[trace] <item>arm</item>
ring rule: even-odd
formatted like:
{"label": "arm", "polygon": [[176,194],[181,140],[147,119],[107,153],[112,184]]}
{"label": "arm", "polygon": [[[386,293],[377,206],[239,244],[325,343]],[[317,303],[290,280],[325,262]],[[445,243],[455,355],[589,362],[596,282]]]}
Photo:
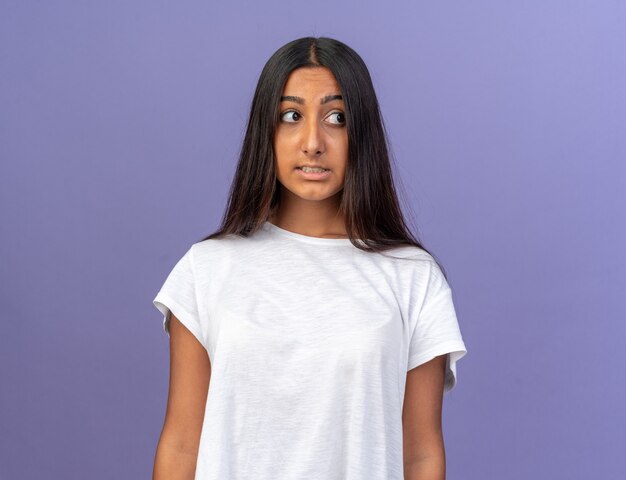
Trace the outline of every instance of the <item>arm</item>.
{"label": "arm", "polygon": [[154,464],[153,480],[190,480],[194,478],[200,438],[211,371],[210,361],[207,352],[194,336],[172,313],[170,319],[170,378],[168,398],[164,424],[157,447]]}
{"label": "arm", "polygon": [[441,355],[408,371],[402,417],[403,435],[404,480],[445,480],[445,453],[442,429],[442,407],[446,360],[447,355]]}

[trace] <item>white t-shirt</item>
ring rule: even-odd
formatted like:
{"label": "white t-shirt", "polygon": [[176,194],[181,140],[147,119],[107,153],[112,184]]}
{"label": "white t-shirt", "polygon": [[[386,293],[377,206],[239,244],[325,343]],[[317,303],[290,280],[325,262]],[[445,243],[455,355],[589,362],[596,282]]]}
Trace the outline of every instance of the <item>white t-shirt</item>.
{"label": "white t-shirt", "polygon": [[407,371],[447,352],[445,393],[456,385],[456,362],[467,353],[457,320],[450,288],[433,258],[426,251],[407,245],[384,253],[398,258],[360,251],[346,239],[329,239],[296,234],[265,221],[261,229],[248,238],[233,236],[196,242],[175,265],[153,302],[163,316],[163,327],[169,336],[169,314],[171,310],[207,350],[211,365],[211,375],[197,461],[195,480],[253,479],[258,480],[394,480],[403,478],[402,411]]}

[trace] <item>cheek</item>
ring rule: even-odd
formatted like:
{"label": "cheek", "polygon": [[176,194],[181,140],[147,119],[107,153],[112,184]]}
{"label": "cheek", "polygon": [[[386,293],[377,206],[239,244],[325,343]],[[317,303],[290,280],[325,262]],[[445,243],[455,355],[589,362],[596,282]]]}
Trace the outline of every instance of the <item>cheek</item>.
{"label": "cheek", "polygon": [[345,166],[338,172],[338,176],[339,178],[341,183],[343,183],[345,180],[346,170]]}
{"label": "cheek", "polygon": [[291,163],[289,160],[289,155],[283,145],[276,145],[274,148],[274,162],[275,174],[278,179],[282,183],[288,181],[290,173],[291,167]]}
{"label": "cheek", "polygon": [[345,174],[346,169],[347,167],[349,154],[348,143],[347,137],[343,140],[338,147],[338,152],[340,152],[340,165],[341,163],[340,171],[342,178]]}
{"label": "cheek", "polygon": [[337,148],[338,152],[341,152],[341,156],[345,161],[347,164],[348,150],[349,150],[348,145],[348,139],[347,132],[344,131],[344,133],[337,143]]}
{"label": "cheek", "polygon": [[276,171],[280,170],[285,158],[283,144],[280,139],[274,140],[273,146],[274,156],[274,160]]}
{"label": "cheek", "polygon": [[274,141],[273,145],[276,159],[277,162],[282,162],[286,161],[289,156],[289,151],[293,148],[291,144],[292,142],[288,136],[284,134],[277,134]]}

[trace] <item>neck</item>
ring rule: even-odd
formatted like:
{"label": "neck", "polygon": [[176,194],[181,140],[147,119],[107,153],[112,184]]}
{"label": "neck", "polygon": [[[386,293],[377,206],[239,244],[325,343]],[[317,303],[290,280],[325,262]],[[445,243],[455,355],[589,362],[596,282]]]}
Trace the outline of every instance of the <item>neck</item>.
{"label": "neck", "polygon": [[291,195],[283,196],[279,206],[274,214],[270,216],[269,221],[280,228],[310,236],[328,238],[347,238],[344,218],[338,212],[341,192],[332,197],[321,201],[310,201]]}

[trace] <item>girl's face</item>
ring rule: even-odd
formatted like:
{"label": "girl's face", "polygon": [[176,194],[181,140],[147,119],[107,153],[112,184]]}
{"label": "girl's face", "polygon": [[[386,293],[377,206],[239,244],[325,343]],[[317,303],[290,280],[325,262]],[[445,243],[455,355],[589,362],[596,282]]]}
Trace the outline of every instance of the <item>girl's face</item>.
{"label": "girl's face", "polygon": [[[348,153],[348,138],[344,105],[339,86],[332,72],[327,67],[305,67],[294,70],[288,78],[284,88],[279,106],[280,112],[279,122],[275,130],[273,142],[277,179],[284,188],[283,193],[290,197],[294,195],[302,200],[319,201],[331,198],[343,189]],[[301,170],[303,166],[322,167],[323,172]]]}

